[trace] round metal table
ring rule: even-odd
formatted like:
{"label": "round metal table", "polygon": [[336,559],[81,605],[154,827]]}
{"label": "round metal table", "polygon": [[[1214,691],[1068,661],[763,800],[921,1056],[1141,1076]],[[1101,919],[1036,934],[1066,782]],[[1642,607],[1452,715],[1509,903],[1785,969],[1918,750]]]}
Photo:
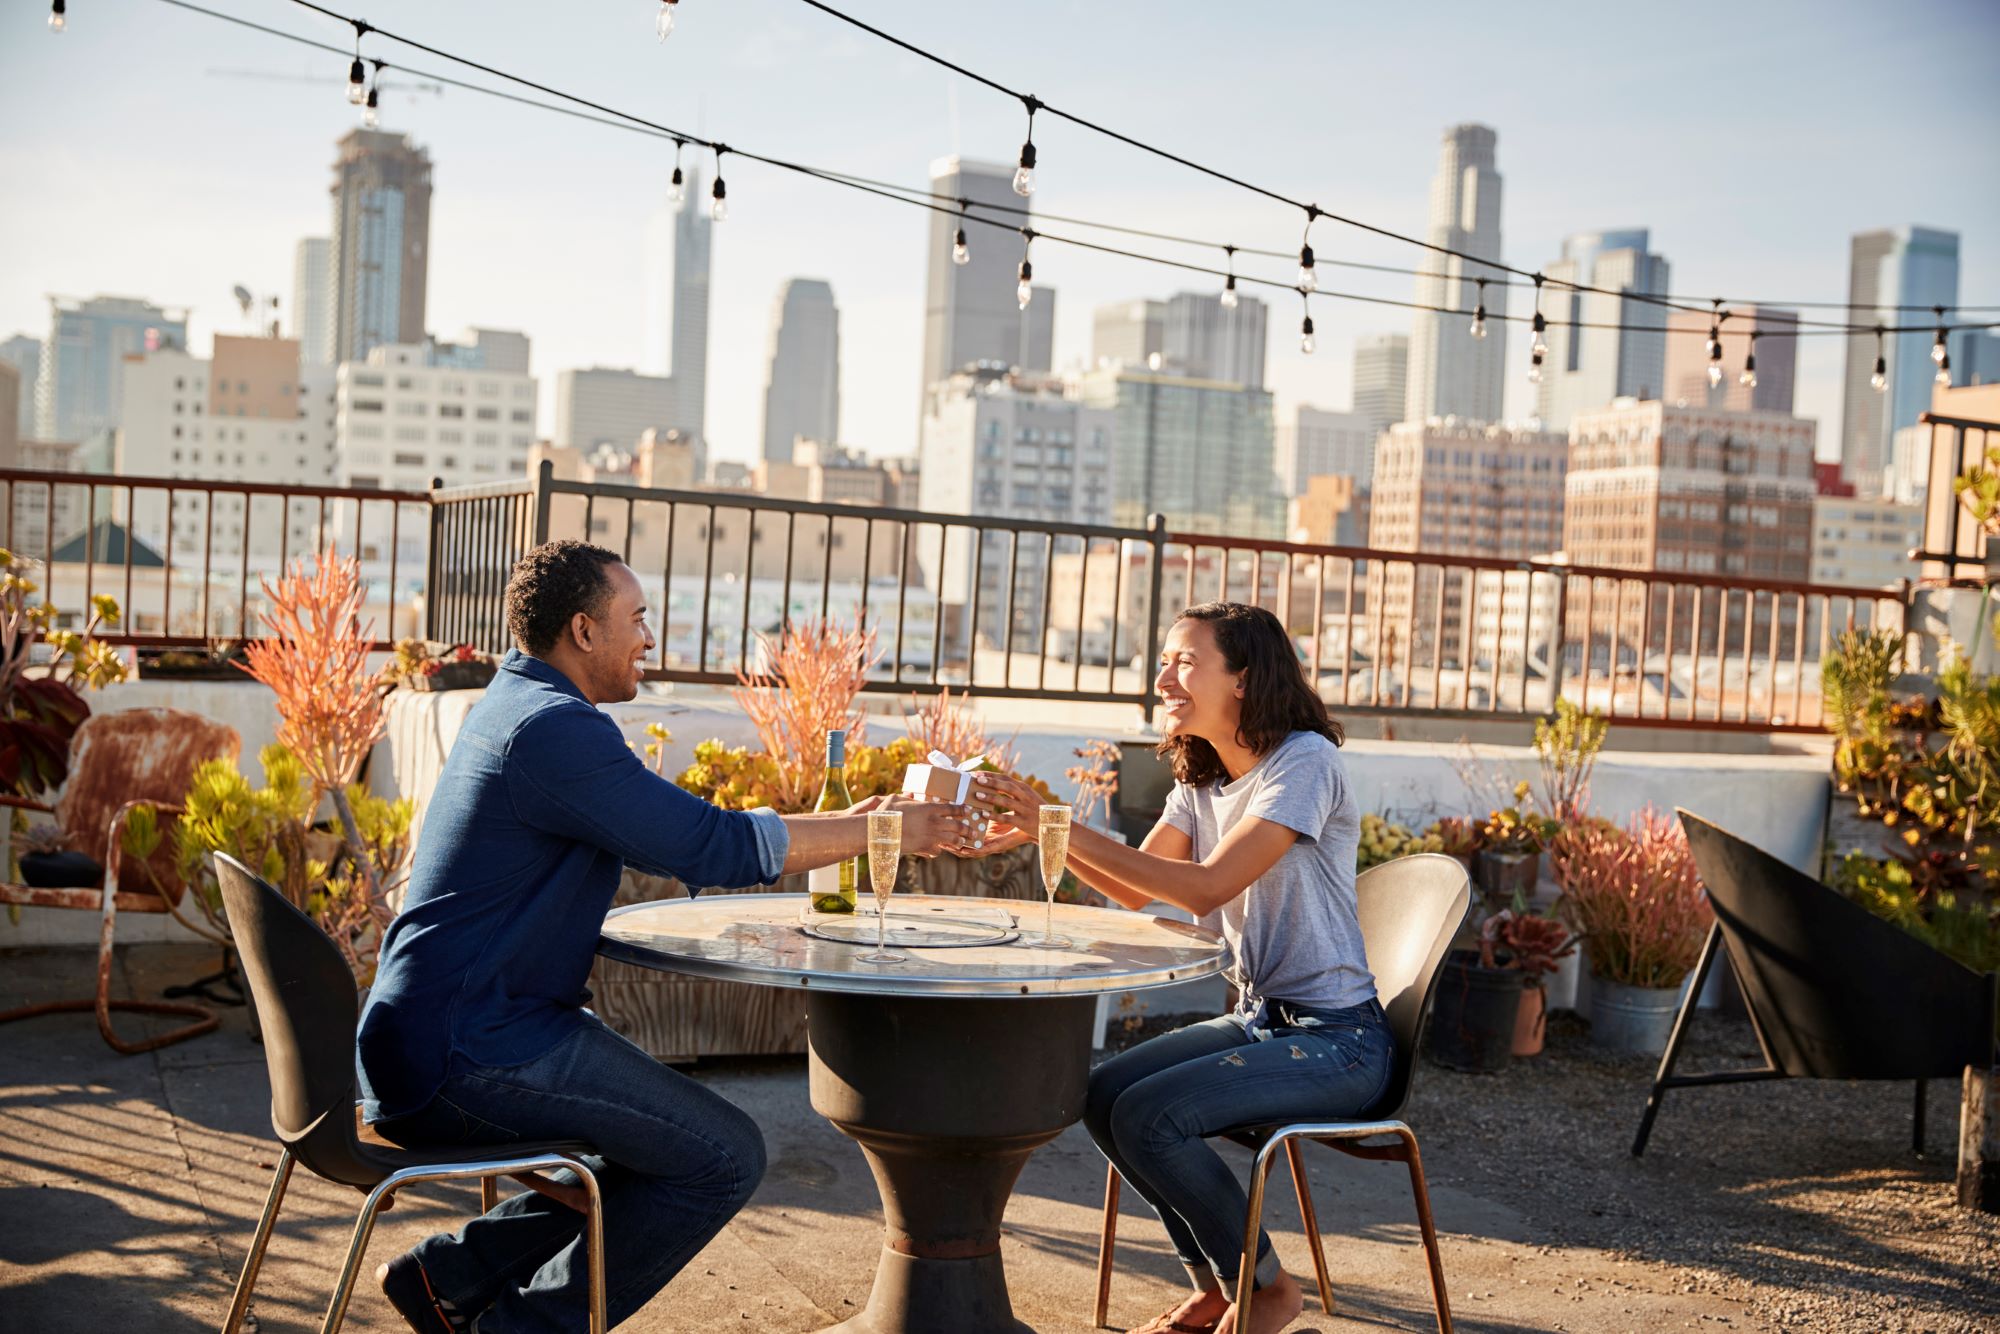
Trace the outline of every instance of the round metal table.
{"label": "round metal table", "polygon": [[[1057,904],[1053,923],[1074,948],[1056,951],[1018,939],[1002,944],[907,949],[909,963],[861,963],[874,944],[838,943],[809,935],[804,895],[747,894],[632,905],[610,913],[598,952],[625,963],[716,979],[807,990],[810,1092],[813,1108],[860,1145],[875,1177],[885,1216],[885,1243],[867,1306],[835,1329],[850,1334],[951,1330],[958,1334],[1029,1334],[1012,1313],[999,1247],[1001,1221],[1010,1192],[1028,1156],[1082,1116],[1098,994],[1161,986],[1215,974],[1228,958],[1219,936],[1195,926],[1131,911]],[[889,937],[958,924],[973,933],[1016,918],[1022,932],[1039,932],[1043,905],[1026,901],[901,894],[892,900]]]}

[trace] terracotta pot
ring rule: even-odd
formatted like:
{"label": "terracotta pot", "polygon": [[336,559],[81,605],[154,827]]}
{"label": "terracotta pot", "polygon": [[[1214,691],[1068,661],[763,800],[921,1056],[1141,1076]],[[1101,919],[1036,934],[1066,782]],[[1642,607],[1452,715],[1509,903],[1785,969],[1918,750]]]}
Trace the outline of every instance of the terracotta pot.
{"label": "terracotta pot", "polygon": [[1523,988],[1514,1028],[1511,1051],[1514,1056],[1530,1056],[1538,1054],[1543,1050],[1546,1024],[1547,994],[1543,985],[1531,983]]}

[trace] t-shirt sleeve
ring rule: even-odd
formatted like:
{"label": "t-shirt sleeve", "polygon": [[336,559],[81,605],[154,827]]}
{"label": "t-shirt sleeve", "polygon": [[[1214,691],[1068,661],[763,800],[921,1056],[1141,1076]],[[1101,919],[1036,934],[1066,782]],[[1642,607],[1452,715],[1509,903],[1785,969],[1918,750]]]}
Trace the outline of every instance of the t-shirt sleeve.
{"label": "t-shirt sleeve", "polygon": [[1176,781],[1172,786],[1167,797],[1160,822],[1179,830],[1192,839],[1196,830],[1196,817],[1191,786]]}
{"label": "t-shirt sleeve", "polygon": [[1317,840],[1325,830],[1337,808],[1345,780],[1340,758],[1331,742],[1316,737],[1309,741],[1290,740],[1267,761],[1268,767],[1243,814],[1245,818],[1257,818],[1289,828],[1308,840]]}

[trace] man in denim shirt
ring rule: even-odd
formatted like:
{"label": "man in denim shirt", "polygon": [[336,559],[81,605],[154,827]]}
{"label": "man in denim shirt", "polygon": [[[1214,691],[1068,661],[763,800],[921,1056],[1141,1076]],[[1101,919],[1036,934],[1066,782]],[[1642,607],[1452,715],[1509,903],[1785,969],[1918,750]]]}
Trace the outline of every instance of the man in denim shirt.
{"label": "man in denim shirt", "polygon": [[[781,817],[769,811],[726,812],[648,771],[598,704],[633,699],[654,643],[638,578],[608,549],[565,540],[535,548],[514,567],[505,595],[509,631],[517,645],[463,725],[429,803],[402,913],[389,928],[359,1032],[358,1070],[366,1117],[386,1137],[405,1144],[483,1146],[517,1140],[583,1139],[601,1150],[609,1317],[615,1325],[637,1311],[742,1208],[761,1178],[766,1160],[759,1130],[741,1110],[618,1036],[583,1008],[599,931],[626,864],[698,885],[763,884],[864,851],[863,813]],[[557,1173],[558,1192],[517,1194],[452,1235],[436,1235],[377,1271],[387,1296],[413,1328],[431,1334],[583,1330],[586,1324],[587,1266],[580,1213],[553,1196],[577,1185],[573,1173]],[[905,850],[918,856],[969,847],[976,834],[963,807],[896,802],[904,810]]]}

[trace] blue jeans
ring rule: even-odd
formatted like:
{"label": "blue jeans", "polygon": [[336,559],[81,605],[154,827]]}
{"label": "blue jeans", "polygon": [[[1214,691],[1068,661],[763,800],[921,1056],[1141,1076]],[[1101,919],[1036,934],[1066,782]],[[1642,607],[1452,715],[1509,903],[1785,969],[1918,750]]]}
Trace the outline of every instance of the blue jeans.
{"label": "blue jeans", "polygon": [[[634,1314],[690,1260],[749,1199],[765,1171],[764,1143],[754,1123],[738,1108],[586,1015],[586,1025],[536,1060],[512,1067],[455,1067],[433,1100],[417,1113],[377,1124],[384,1137],[409,1146],[490,1146],[525,1140],[577,1139],[594,1144],[602,1156],[585,1159],[597,1174],[603,1197],[608,1319],[614,1326]],[[480,1334],[540,1334],[587,1330],[588,1271],[582,1215],[536,1192],[511,1196],[452,1235],[433,1235],[414,1249],[437,1295],[478,1320]],[[576,1175],[565,1170],[550,1175],[573,1185]]]}
{"label": "blue jeans", "polygon": [[[1272,1001],[1268,1037],[1260,1039],[1239,1014],[1213,1019],[1149,1040],[1106,1061],[1090,1075],[1084,1121],[1095,1142],[1123,1177],[1159,1214],[1179,1257],[1197,1287],[1235,1284],[1244,1247],[1247,1188],[1204,1140],[1251,1126],[1283,1122],[1350,1118],[1366,1114],[1380,1098],[1392,1071],[1394,1044],[1378,1001],[1343,1010],[1312,1010]],[[1260,1287],[1276,1279],[1279,1267],[1267,1235],[1259,1235],[1255,1281]]]}

